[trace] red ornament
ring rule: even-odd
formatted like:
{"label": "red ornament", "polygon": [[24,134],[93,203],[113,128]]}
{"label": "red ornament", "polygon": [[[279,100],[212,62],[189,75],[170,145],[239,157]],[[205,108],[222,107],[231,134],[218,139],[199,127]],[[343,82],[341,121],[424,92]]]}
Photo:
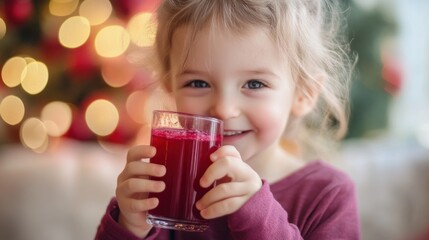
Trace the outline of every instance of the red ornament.
{"label": "red ornament", "polygon": [[74,139],[81,141],[88,141],[95,140],[95,136],[91,131],[87,125],[86,123],[85,116],[85,112],[82,110],[78,109],[74,109],[73,114],[73,120],[69,129],[65,136],[66,137]]}
{"label": "red ornament", "polygon": [[85,45],[75,49],[71,49],[68,61],[68,67],[71,76],[75,79],[88,79],[93,76],[96,72],[97,68],[95,60],[93,55],[89,46]]}
{"label": "red ornament", "polygon": [[399,61],[395,59],[391,58],[384,59],[382,71],[382,76],[385,82],[384,88],[388,93],[392,94],[392,95],[397,93],[401,90],[403,81],[402,71],[402,67]]}
{"label": "red ornament", "polygon": [[139,12],[145,11],[146,12],[154,12],[159,4],[160,0],[123,0],[119,1],[112,1],[113,6],[115,10],[119,17],[122,17],[127,19],[135,14]]}
{"label": "red ornament", "polygon": [[5,11],[5,17],[8,24],[19,25],[21,25],[25,23],[30,19],[33,14],[34,10],[34,8],[33,4],[31,0],[9,0],[4,3]]}

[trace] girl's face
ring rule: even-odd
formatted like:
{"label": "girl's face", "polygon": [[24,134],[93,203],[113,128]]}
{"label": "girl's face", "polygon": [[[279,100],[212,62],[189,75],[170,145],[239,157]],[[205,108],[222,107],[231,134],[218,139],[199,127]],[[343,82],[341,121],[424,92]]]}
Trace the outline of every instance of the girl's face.
{"label": "girl's face", "polygon": [[278,50],[263,28],[253,28],[244,34],[234,33],[206,28],[198,33],[188,52],[186,47],[186,27],[180,27],[173,35],[170,60],[171,64],[171,82],[167,87],[171,92],[176,102],[178,111],[215,117],[224,121],[224,145],[232,145],[236,147],[244,161],[250,161],[269,157],[280,148],[279,141],[287,124],[294,101],[294,85],[287,63],[281,58]]}

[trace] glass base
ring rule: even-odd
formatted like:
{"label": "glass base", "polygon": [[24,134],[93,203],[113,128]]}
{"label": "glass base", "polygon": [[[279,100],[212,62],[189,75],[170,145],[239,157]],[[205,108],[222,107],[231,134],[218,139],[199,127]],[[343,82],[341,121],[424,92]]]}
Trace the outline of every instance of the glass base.
{"label": "glass base", "polygon": [[208,228],[208,224],[205,222],[194,222],[167,218],[154,216],[149,214],[147,220],[147,222],[155,227],[158,227],[168,229],[185,231],[192,232],[203,232]]}

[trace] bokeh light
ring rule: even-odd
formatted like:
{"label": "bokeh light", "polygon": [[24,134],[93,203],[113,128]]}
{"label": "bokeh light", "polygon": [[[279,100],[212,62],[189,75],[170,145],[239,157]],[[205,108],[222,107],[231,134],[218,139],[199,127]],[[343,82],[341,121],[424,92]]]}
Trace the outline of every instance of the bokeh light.
{"label": "bokeh light", "polygon": [[112,6],[109,0],[86,0],[81,3],[79,10],[79,14],[89,20],[90,25],[98,25],[104,23],[110,16],[112,12]]}
{"label": "bokeh light", "polygon": [[72,121],[72,110],[70,106],[66,103],[59,101],[51,102],[44,106],[41,112],[41,121],[46,125],[48,135],[51,136],[58,137],[64,135],[69,129],[71,125]]}
{"label": "bokeh light", "polygon": [[100,136],[106,136],[112,133],[116,128],[119,122],[119,113],[117,109],[114,104],[107,100],[99,99],[94,101],[90,104],[86,110],[85,115],[85,120],[87,124],[91,131]]}
{"label": "bokeh light", "polygon": [[30,118],[26,120],[25,120],[21,126],[20,131],[20,136],[22,144],[27,147],[34,150],[39,150],[45,146],[47,145],[48,139],[47,129],[41,120],[36,118]]}
{"label": "bokeh light", "polygon": [[152,13],[144,12],[135,15],[131,18],[128,24],[127,28],[130,34],[131,41],[138,46],[143,47],[149,47],[153,45],[155,40],[156,29],[156,25],[153,19]]}
{"label": "bokeh light", "polygon": [[101,66],[101,70],[102,76],[104,80],[109,86],[117,88],[120,87],[124,86],[130,82],[134,76],[135,75],[135,71],[127,61],[123,58],[119,59],[113,59],[110,61],[105,61],[103,65]]}
{"label": "bokeh light", "polygon": [[48,82],[49,74],[47,66],[43,63],[39,61],[35,61],[27,64],[26,68],[25,75],[22,79],[21,84],[22,88],[28,93],[34,95],[40,93],[46,86]]}
{"label": "bokeh light", "polygon": [[71,14],[76,10],[79,3],[79,0],[50,0],[49,5],[49,11],[52,15],[57,16],[67,16]]}
{"label": "bokeh light", "polygon": [[100,56],[108,58],[120,56],[122,54],[126,51],[130,43],[130,37],[128,33],[125,28],[119,25],[112,25],[104,28],[99,31],[96,36],[95,43],[95,47],[96,51]]}
{"label": "bokeh light", "polygon": [[135,91],[129,95],[126,101],[126,109],[128,114],[135,122],[143,124],[144,123],[149,121],[145,117],[145,105],[147,102],[148,98],[148,94],[144,91]]}
{"label": "bokeh light", "polygon": [[6,35],[7,29],[6,23],[4,21],[0,16],[0,40]]}
{"label": "bokeh light", "polygon": [[17,56],[9,59],[6,62],[3,66],[1,74],[4,84],[9,87],[14,87],[18,86],[21,82],[22,78],[25,74],[27,63],[26,59]]}
{"label": "bokeh light", "polygon": [[60,43],[65,47],[70,48],[76,48],[84,44],[88,39],[90,35],[91,29],[89,21],[85,18],[81,16],[73,16],[64,21],[59,30],[59,34],[58,35]]}
{"label": "bokeh light", "polygon": [[15,125],[19,124],[22,120],[25,114],[25,108],[24,104],[22,100],[16,96],[12,95],[10,95],[3,98],[3,99],[0,103],[0,115],[3,120],[8,124],[11,125]]}

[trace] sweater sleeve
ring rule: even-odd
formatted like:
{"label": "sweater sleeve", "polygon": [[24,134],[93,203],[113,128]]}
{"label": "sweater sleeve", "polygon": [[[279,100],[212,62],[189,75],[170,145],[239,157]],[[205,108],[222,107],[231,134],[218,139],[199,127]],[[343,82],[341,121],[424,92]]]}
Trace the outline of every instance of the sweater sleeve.
{"label": "sweater sleeve", "polygon": [[293,204],[294,209],[298,208],[303,210],[298,218],[294,217],[294,223],[292,223],[292,219],[289,214],[282,205],[291,203],[278,202],[271,193],[268,183],[264,182],[262,189],[258,192],[237,212],[229,216],[228,224],[234,239],[244,239],[248,240],[265,239],[287,239],[296,240],[300,239],[313,240],[331,240],[340,239],[355,240],[360,239],[359,227],[355,196],[354,186],[351,181],[347,181],[337,182],[318,189],[314,187],[310,194],[306,194],[306,201],[299,201]]}
{"label": "sweater sleeve", "polygon": [[229,215],[228,224],[234,239],[258,240],[261,239],[292,239],[290,240],[299,239],[303,239],[297,226],[288,222],[288,214],[280,204],[275,199],[270,191],[268,183],[264,181],[262,188],[239,210],[233,214]]}
{"label": "sweater sleeve", "polygon": [[[117,202],[115,198],[112,198],[103,217],[99,226],[95,238],[97,240],[117,240],[121,239],[134,240],[142,240],[136,236],[131,232],[126,229],[117,222],[119,215],[119,207]],[[164,231],[158,228],[152,228],[148,235],[145,239],[151,240],[154,239],[164,240],[168,239],[168,234]]]}

